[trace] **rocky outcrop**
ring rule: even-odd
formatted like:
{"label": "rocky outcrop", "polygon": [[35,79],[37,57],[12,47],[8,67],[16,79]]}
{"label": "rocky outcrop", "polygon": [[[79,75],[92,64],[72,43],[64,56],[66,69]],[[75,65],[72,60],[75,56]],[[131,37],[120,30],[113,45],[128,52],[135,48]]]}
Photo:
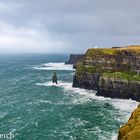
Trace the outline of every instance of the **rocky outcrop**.
{"label": "rocky outcrop", "polygon": [[128,122],[119,129],[118,140],[140,140],[140,104],[137,108],[137,109],[134,110]]}
{"label": "rocky outcrop", "polygon": [[64,63],[67,64],[73,64],[73,68],[77,68],[76,67],[77,62],[85,56],[84,54],[71,54],[69,60]]}
{"label": "rocky outcrop", "polygon": [[86,89],[95,90],[97,91],[97,96],[102,96],[114,98],[119,98],[128,99],[130,98],[135,100],[140,101],[140,50],[140,46],[127,46],[129,47],[121,48],[101,49],[89,49],[86,53],[84,58],[80,61],[79,61],[76,69],[76,73],[73,79],[73,87],[78,87]]}

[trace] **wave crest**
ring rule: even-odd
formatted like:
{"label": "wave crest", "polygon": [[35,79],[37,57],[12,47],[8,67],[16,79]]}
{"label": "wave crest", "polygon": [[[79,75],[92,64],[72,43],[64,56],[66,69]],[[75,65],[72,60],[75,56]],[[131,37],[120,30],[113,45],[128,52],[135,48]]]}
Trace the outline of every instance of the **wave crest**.
{"label": "wave crest", "polygon": [[40,70],[62,70],[75,71],[73,68],[73,65],[65,65],[65,63],[63,62],[59,63],[55,63],[49,62],[51,63],[47,63],[40,65],[42,66],[38,66],[34,67],[35,69]]}

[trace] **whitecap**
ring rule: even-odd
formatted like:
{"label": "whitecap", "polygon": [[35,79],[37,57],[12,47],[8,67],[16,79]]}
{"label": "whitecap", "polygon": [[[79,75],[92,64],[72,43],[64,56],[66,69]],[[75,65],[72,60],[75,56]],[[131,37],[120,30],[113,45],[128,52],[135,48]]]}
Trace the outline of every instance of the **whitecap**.
{"label": "whitecap", "polygon": [[116,134],[114,134],[111,140],[117,140],[118,139],[118,135]]}
{"label": "whitecap", "polygon": [[40,103],[47,103],[52,104],[52,102],[47,100],[41,100],[43,99],[37,101]]}
{"label": "whitecap", "polygon": [[40,65],[42,66],[38,66],[34,67],[34,69],[41,70],[61,70],[72,71],[76,71],[73,69],[73,65],[65,65],[65,63],[63,62],[58,63],[54,63],[50,62],[51,63],[47,63]]}

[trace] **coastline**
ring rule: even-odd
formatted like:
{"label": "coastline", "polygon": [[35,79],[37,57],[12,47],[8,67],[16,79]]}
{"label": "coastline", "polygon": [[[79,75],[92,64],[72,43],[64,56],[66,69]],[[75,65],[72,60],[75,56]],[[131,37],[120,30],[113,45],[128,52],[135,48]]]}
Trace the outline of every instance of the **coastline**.
{"label": "coastline", "polygon": [[[127,46],[123,48],[100,49],[88,49],[83,59],[78,61],[73,64],[76,65],[76,70],[75,74],[73,78],[73,87],[77,87],[90,90],[95,90],[97,91],[96,96],[100,96],[113,98],[124,99],[130,99],[135,100],[139,102],[140,100],[140,46],[134,46]],[[131,137],[133,140],[137,140],[137,138],[140,138],[139,131],[140,127],[137,127],[139,123],[138,119],[139,121],[140,104],[135,111],[133,111],[131,116],[128,122],[119,128],[117,139],[122,140],[126,139],[131,140]],[[135,137],[132,135],[136,135]]]}
{"label": "coastline", "polygon": [[101,96],[114,98],[127,99],[132,99],[138,101],[140,101],[140,75],[139,71],[140,67],[140,46],[127,46],[129,47],[113,49],[115,48],[107,49],[88,49],[86,53],[84,58],[79,60],[79,61],[73,64],[77,66],[76,71],[76,72],[73,79],[73,87],[78,87],[91,90],[96,90],[97,92],[96,96]]}

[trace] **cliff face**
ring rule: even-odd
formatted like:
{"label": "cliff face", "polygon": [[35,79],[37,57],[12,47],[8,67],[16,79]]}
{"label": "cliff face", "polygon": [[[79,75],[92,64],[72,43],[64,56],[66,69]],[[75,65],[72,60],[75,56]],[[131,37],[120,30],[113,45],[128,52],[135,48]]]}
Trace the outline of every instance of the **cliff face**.
{"label": "cliff face", "polygon": [[129,99],[130,98],[134,100],[140,101],[140,82],[136,81],[128,81],[123,79],[117,78],[110,78],[106,77],[108,78],[102,76],[101,78],[100,76],[99,84],[99,88],[97,94],[99,96],[109,97],[114,98]]}
{"label": "cliff face", "polygon": [[139,140],[140,138],[140,104],[137,109],[133,111],[133,112],[128,122],[119,129],[119,131],[118,140]]}
{"label": "cliff face", "polygon": [[78,87],[90,90],[97,90],[98,88],[98,84],[100,75],[97,73],[92,74],[88,73],[83,73],[83,74],[79,76],[75,75],[73,79],[73,85],[74,87]]}
{"label": "cliff face", "polygon": [[76,68],[76,63],[85,56],[83,55],[85,54],[71,54],[69,60],[64,63],[67,64],[73,64],[73,67]]}
{"label": "cliff face", "polygon": [[129,98],[140,101],[140,74],[139,76],[140,68],[140,46],[127,46],[129,47],[122,48],[102,49],[89,49],[86,53],[84,58],[80,61],[79,61],[77,66],[76,73],[73,80],[73,87],[79,87],[87,89],[97,90],[97,94],[98,96],[102,96],[116,98],[124,98],[128,99]]}
{"label": "cliff face", "polygon": [[140,70],[140,46],[134,47],[136,46],[128,46],[130,47],[121,48],[103,49],[90,49],[86,52],[86,56],[84,60],[83,59],[83,64],[88,66],[91,65],[100,67],[100,68],[105,70],[120,71],[131,71],[129,70],[133,71]]}

